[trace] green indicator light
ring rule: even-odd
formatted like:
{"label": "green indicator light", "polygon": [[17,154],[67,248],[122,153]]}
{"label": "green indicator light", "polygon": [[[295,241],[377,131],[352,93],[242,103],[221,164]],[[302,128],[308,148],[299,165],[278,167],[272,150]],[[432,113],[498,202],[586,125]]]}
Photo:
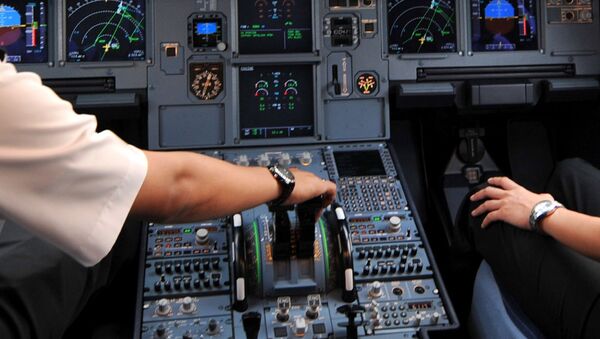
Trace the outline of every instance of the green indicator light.
{"label": "green indicator light", "polygon": [[192,233],[192,229],[188,228],[187,228],[182,231],[185,233]]}
{"label": "green indicator light", "polygon": [[329,265],[330,265],[329,261],[328,246],[327,248],[328,242],[325,229],[325,227],[326,227],[323,221],[323,219],[319,219],[319,224],[321,229],[321,233],[323,238],[323,251],[325,267],[327,278],[329,278]]}
{"label": "green indicator light", "polygon": [[373,221],[378,222],[382,220],[383,219],[379,216],[375,216],[377,217],[373,217]]}
{"label": "green indicator light", "polygon": [[253,224],[253,230],[255,241],[256,263],[255,261],[256,267],[256,277],[258,284],[261,284],[261,259],[259,235],[257,222],[255,221]]}

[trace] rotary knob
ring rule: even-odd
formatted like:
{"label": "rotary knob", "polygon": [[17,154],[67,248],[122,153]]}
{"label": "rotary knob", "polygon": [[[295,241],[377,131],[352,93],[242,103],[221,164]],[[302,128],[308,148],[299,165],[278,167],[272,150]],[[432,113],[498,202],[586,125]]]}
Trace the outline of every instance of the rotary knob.
{"label": "rotary knob", "polygon": [[235,162],[236,162],[236,164],[240,166],[244,166],[246,167],[250,165],[250,162],[247,155],[240,155]]}
{"label": "rotary knob", "polygon": [[210,319],[208,323],[208,326],[207,333],[211,335],[214,335],[220,332],[219,322],[218,321],[214,319]]}
{"label": "rotary knob", "polygon": [[282,153],[279,158],[278,162],[281,166],[288,167],[292,162],[292,160],[289,153]]}
{"label": "rotary knob", "polygon": [[193,313],[196,309],[196,305],[193,303],[193,299],[190,297],[188,296],[183,298],[181,308],[181,312],[187,314]]}
{"label": "rotary knob", "polygon": [[434,312],[431,317],[431,324],[437,324],[439,320],[440,316],[440,315],[438,312]]}
{"label": "rotary knob", "polygon": [[163,324],[159,324],[156,329],[154,338],[159,339],[166,338],[165,333],[166,335],[166,328]]}
{"label": "rotary knob", "polygon": [[369,292],[369,296],[373,298],[377,298],[381,297],[383,293],[381,283],[378,281],[376,281],[372,283],[371,288]]}
{"label": "rotary knob", "polygon": [[400,231],[401,229],[401,221],[400,217],[396,216],[392,216],[389,220],[389,232],[391,233],[395,233]]}
{"label": "rotary knob", "polygon": [[261,154],[260,154],[257,159],[257,162],[260,167],[266,167],[270,165],[270,160],[267,154],[265,153]]}
{"label": "rotary knob", "polygon": [[208,242],[209,238],[208,236],[209,234],[208,230],[204,228],[201,228],[197,230],[195,238],[196,242],[196,243],[200,245],[205,244]]}
{"label": "rotary knob", "polygon": [[299,156],[299,160],[302,165],[305,166],[309,166],[312,162],[312,156],[310,152],[302,152]]}
{"label": "rotary knob", "polygon": [[156,314],[160,316],[169,316],[172,310],[171,306],[168,300],[164,298],[160,299],[157,303]]}

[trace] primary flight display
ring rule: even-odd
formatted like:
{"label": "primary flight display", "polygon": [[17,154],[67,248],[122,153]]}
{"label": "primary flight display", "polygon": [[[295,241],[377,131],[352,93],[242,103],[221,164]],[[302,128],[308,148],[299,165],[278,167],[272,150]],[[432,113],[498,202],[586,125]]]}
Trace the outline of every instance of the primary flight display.
{"label": "primary flight display", "polygon": [[471,0],[471,27],[472,51],[505,51],[534,50],[538,48],[538,39],[537,20],[538,20],[536,0]]}
{"label": "primary flight display", "polygon": [[47,23],[48,17],[48,6],[46,1],[9,1],[5,0],[0,2],[0,48],[3,48],[7,53],[7,61],[13,63],[39,63],[48,61],[48,27]]}

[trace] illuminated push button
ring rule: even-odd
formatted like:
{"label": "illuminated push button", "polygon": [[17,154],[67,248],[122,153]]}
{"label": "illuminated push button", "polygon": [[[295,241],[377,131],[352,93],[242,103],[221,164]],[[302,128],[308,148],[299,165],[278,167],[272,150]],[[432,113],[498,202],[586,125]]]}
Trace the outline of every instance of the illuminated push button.
{"label": "illuminated push button", "polygon": [[172,310],[171,306],[168,300],[163,298],[164,299],[160,299],[157,303],[156,314],[160,316],[169,316]]}
{"label": "illuminated push button", "polygon": [[397,216],[392,216],[389,220],[389,224],[388,229],[390,233],[396,233],[400,231],[401,229],[401,219]]}
{"label": "illuminated push button", "polygon": [[285,167],[289,166],[292,162],[292,160],[289,153],[282,153],[279,158],[278,162],[281,166],[285,166]]}
{"label": "illuminated push button", "polygon": [[294,333],[297,337],[301,337],[305,335],[306,331],[306,321],[303,317],[299,317],[294,320]]}
{"label": "illuminated push button", "polygon": [[195,239],[197,244],[205,244],[208,242],[209,238],[208,236],[209,234],[208,230],[204,228],[200,228],[196,233]]}

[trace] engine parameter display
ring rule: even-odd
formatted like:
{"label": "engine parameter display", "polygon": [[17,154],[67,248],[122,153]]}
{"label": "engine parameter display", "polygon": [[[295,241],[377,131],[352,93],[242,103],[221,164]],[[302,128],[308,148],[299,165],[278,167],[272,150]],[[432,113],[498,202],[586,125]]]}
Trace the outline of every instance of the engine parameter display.
{"label": "engine parameter display", "polygon": [[239,53],[244,54],[294,53],[311,52],[313,44],[312,19],[312,0],[258,0],[254,1],[238,0],[239,46]]}
{"label": "engine parameter display", "polygon": [[503,51],[534,50],[538,48],[538,39],[537,22],[538,20],[536,0],[471,0],[471,21],[472,51]]}
{"label": "engine parameter display", "polygon": [[394,54],[456,52],[456,37],[455,0],[388,0],[388,52]]}
{"label": "engine parameter display", "polygon": [[48,18],[48,6],[47,1],[28,1],[0,0],[0,48],[3,48],[7,54],[7,61],[13,63],[40,63],[48,61],[48,26],[47,22]]}
{"label": "engine parameter display", "polygon": [[145,60],[145,0],[66,0],[66,7],[67,14],[66,25],[67,53],[67,62],[129,61]]}
{"label": "engine parameter display", "polygon": [[313,65],[269,65],[267,66],[241,66],[239,71],[240,115],[241,139],[253,139],[303,137],[314,135]]}

